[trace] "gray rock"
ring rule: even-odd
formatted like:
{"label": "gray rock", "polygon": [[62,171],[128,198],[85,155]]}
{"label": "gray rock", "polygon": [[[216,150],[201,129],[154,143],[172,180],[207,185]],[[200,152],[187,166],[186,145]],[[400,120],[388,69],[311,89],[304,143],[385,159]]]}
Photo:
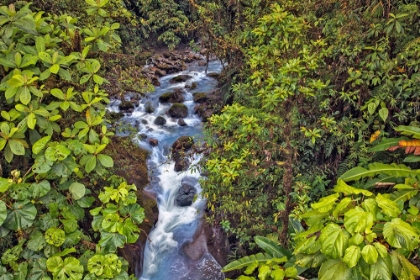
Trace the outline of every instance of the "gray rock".
{"label": "gray rock", "polygon": [[166,119],[164,117],[160,116],[159,116],[154,120],[154,124],[157,125],[161,125],[161,126],[166,124]]}
{"label": "gray rock", "polygon": [[198,182],[197,178],[191,177],[184,177],[181,182],[181,186],[177,193],[175,200],[176,205],[181,207],[190,206],[191,206],[194,200],[194,198],[197,192],[195,186]]}
{"label": "gray rock", "polygon": [[180,103],[174,103],[170,108],[168,111],[168,113],[171,117],[176,118],[184,118],[188,116],[188,109],[184,104]]}

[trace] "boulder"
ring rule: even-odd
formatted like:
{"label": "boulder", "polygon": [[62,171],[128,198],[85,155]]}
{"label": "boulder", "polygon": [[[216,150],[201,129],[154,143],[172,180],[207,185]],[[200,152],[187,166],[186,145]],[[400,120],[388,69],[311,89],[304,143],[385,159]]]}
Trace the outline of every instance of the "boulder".
{"label": "boulder", "polygon": [[121,111],[125,111],[132,112],[134,109],[134,104],[132,102],[128,101],[125,101],[125,100],[119,104],[119,108]]}
{"label": "boulder", "polygon": [[146,103],[145,106],[145,112],[148,113],[153,113],[154,111],[154,109],[150,101]]}
{"label": "boulder", "polygon": [[169,82],[172,83],[177,83],[184,82],[192,78],[192,76],[184,74],[180,75],[179,75],[172,78]]}
{"label": "boulder", "polygon": [[152,146],[154,147],[158,145],[159,141],[158,143],[158,139],[153,138],[149,138],[148,140],[147,138],[148,143]]}
{"label": "boulder", "polygon": [[192,137],[188,136],[181,136],[173,143],[172,148],[172,159],[175,161],[175,165],[174,170],[178,172],[188,169],[189,163],[189,161],[185,155],[185,153],[193,147],[194,143],[194,141]]}
{"label": "boulder", "polygon": [[207,74],[207,76],[213,78],[217,80],[220,76],[220,74],[215,72],[211,72]]}
{"label": "boulder", "polygon": [[193,82],[190,87],[191,90],[193,90],[197,88],[198,84],[197,82]]}
{"label": "boulder", "polygon": [[186,126],[185,120],[182,118],[181,117],[178,121],[178,125],[182,126]]}
{"label": "boulder", "polygon": [[205,61],[199,61],[198,64],[198,66],[206,66],[207,64],[207,62]]}
{"label": "boulder", "polygon": [[159,100],[161,103],[165,103],[169,102],[169,100],[171,97],[173,93],[171,92],[167,92],[163,93],[163,94],[159,96]]}
{"label": "boulder", "polygon": [[165,118],[161,116],[157,116],[155,120],[154,119],[154,124],[157,125],[158,125],[162,126],[166,124],[166,120]]}
{"label": "boulder", "polygon": [[206,102],[208,98],[207,97],[206,93],[202,92],[198,92],[194,94],[193,95],[193,101],[196,103],[202,103]]}
{"label": "boulder", "polygon": [[166,75],[167,74],[166,71],[158,68],[156,68],[154,72],[156,76],[157,76],[161,77]]}
{"label": "boulder", "polygon": [[175,92],[167,92],[162,94],[159,98],[159,100],[161,103],[165,103],[169,102],[174,103],[181,103],[185,101],[185,99],[183,95],[183,90],[182,88],[178,88],[173,91]]}
{"label": "boulder", "polygon": [[188,109],[184,104],[180,103],[175,103],[169,108],[168,113],[172,118],[184,118],[188,116]]}
{"label": "boulder", "polygon": [[181,186],[178,191],[175,197],[175,204],[180,207],[191,206],[194,200],[195,196],[197,192],[195,186],[198,182],[197,178],[191,177],[184,177],[181,182]]}

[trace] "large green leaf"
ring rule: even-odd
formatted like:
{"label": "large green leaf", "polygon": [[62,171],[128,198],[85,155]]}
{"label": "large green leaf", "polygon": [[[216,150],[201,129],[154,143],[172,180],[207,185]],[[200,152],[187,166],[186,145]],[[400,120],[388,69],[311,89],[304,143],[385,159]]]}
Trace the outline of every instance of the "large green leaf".
{"label": "large green leaf", "polygon": [[289,251],[285,249],[272,240],[268,238],[261,236],[256,236],[254,239],[255,243],[267,253],[276,258],[281,258],[285,256],[289,259],[292,255]]}
{"label": "large green leaf", "polygon": [[30,187],[30,189],[32,193],[32,197],[37,198],[45,196],[51,189],[50,183],[48,180],[44,180],[38,183],[33,183]]}
{"label": "large green leaf", "polygon": [[370,275],[369,279],[372,280],[391,280],[392,278],[392,272],[393,268],[390,256],[388,254],[385,258],[379,257],[377,261],[373,264],[370,267]]}
{"label": "large green leaf", "polygon": [[350,268],[348,268],[346,264],[340,260],[333,259],[327,261],[323,263],[320,269],[318,274],[319,280],[353,280],[352,271]]}
{"label": "large green leaf", "polygon": [[403,248],[409,251],[415,250],[419,244],[419,236],[414,228],[409,224],[399,218],[395,218],[390,222],[385,223],[383,230],[383,234],[385,239],[389,244],[395,248]]}
{"label": "large green leaf", "polygon": [[113,161],[113,160],[110,156],[106,155],[100,154],[97,156],[100,163],[105,167],[112,168],[114,164]]}
{"label": "large green leaf", "polygon": [[371,229],[373,225],[374,219],[374,218],[373,214],[369,212],[365,212],[362,208],[357,206],[357,207],[346,212],[344,216],[344,223],[345,227],[349,233],[353,234],[356,233],[371,233],[372,231]]}
{"label": "large green leaf", "polygon": [[400,140],[409,140],[409,138],[405,137],[399,137],[401,138],[396,138],[382,139],[382,141],[373,147],[369,149],[369,152],[373,152],[384,151],[393,146],[398,146]]}
{"label": "large green leaf", "polygon": [[119,214],[115,213],[111,213],[113,214],[108,214],[104,216],[104,218],[102,222],[102,228],[107,231],[112,232],[117,232],[117,228],[120,224],[120,218]]}
{"label": "large green leaf", "polygon": [[18,201],[13,204],[12,208],[7,217],[4,223],[5,227],[11,230],[15,230],[16,231],[28,227],[32,225],[35,219],[37,212],[36,208],[31,202],[27,201]]}
{"label": "large green leaf", "polygon": [[103,251],[108,253],[109,252],[113,253],[116,252],[117,248],[122,248],[126,241],[126,237],[118,233],[102,232],[101,233],[101,238],[99,242],[99,244],[103,249]]}
{"label": "large green leaf", "polygon": [[338,199],[339,195],[340,194],[334,194],[321,198],[318,202],[314,203],[311,204],[311,207],[315,210],[319,212],[329,212],[335,205],[335,201]]}
{"label": "large green leaf", "polygon": [[376,263],[379,254],[375,247],[375,246],[368,244],[363,247],[361,254],[366,263],[371,264],[372,264]]}
{"label": "large green leaf", "polygon": [[411,263],[402,255],[396,251],[392,251],[391,253],[391,257],[393,272],[397,277],[399,279],[407,279],[412,280],[416,279],[416,277],[420,276],[420,272],[418,268]]}
{"label": "large green leaf", "polygon": [[61,246],[64,243],[65,239],[65,234],[64,230],[57,228],[49,228],[45,233],[45,239],[47,243],[53,245],[57,247]]}
{"label": "large green leaf", "polygon": [[359,260],[361,255],[361,251],[359,246],[353,245],[352,245],[345,250],[345,253],[343,258],[343,262],[346,263],[349,268],[356,266]]}
{"label": "large green leaf", "polygon": [[383,195],[379,193],[375,199],[379,206],[385,214],[391,217],[398,217],[401,212],[401,210],[396,202],[390,199],[389,199],[387,194]]}
{"label": "large green leaf", "polygon": [[[259,253],[254,255],[246,256],[238,260],[236,260],[230,263],[223,267],[222,272],[227,272],[229,271],[241,269],[250,265],[254,263],[254,262],[263,263],[273,259],[272,255],[267,254]],[[284,257],[285,262],[287,259],[287,257]]]}
{"label": "large green leaf", "polygon": [[368,177],[373,177],[380,174],[384,174],[393,176],[398,177],[407,177],[416,176],[420,175],[420,171],[416,170],[412,170],[408,167],[404,165],[392,164],[374,163],[369,165],[369,170],[362,167],[356,167],[344,173],[340,178],[346,182],[353,181]]}
{"label": "large green leaf", "polygon": [[9,139],[8,144],[10,148],[13,153],[13,154],[18,155],[24,155],[25,153],[25,148],[21,141],[22,140],[19,140]]}
{"label": "large green leaf", "polygon": [[135,243],[137,240],[139,236],[138,232],[140,232],[138,225],[135,225],[132,221],[131,219],[127,219],[122,223],[118,223],[117,226],[117,230],[120,234],[125,236],[127,239],[127,243]]}
{"label": "large green leaf", "polygon": [[342,179],[338,179],[337,184],[334,188],[334,192],[341,193],[346,194],[344,195],[362,194],[366,196],[372,196],[373,194],[372,192],[362,189],[355,188],[345,183]]}
{"label": "large green leaf", "polygon": [[74,200],[78,200],[85,196],[86,190],[85,185],[77,182],[73,182],[70,186],[69,189],[70,194],[71,192],[72,197]]}
{"label": "large green leaf", "polygon": [[13,181],[11,179],[3,178],[0,177],[0,193],[2,193],[6,192],[13,183]]}
{"label": "large green leaf", "polygon": [[73,257],[68,257],[63,260],[60,256],[55,256],[48,259],[46,263],[48,270],[53,273],[54,279],[58,279],[62,280],[66,279],[75,280],[81,280],[83,277],[83,271],[84,271],[83,267],[80,263],[80,261]]}
{"label": "large green leaf", "polygon": [[410,137],[417,138],[415,139],[420,139],[420,129],[419,127],[409,126],[399,126],[395,128],[396,131],[401,133],[402,135],[406,135]]}
{"label": "large green leaf", "polygon": [[344,229],[343,229],[338,225],[334,223],[329,223],[325,228],[321,230],[321,234],[319,238],[321,245],[321,252],[328,256],[332,258],[339,258],[343,256],[346,248],[348,247],[348,243],[350,238],[350,234]]}
{"label": "large green leaf", "polygon": [[145,217],[144,208],[142,208],[139,204],[135,203],[124,207],[120,209],[120,212],[122,216],[130,216],[130,217],[135,223],[140,224],[142,223]]}
{"label": "large green leaf", "polygon": [[32,152],[35,154],[37,154],[42,151],[48,142],[50,141],[51,137],[52,136],[46,136],[40,139],[37,142],[36,141],[32,147]]}

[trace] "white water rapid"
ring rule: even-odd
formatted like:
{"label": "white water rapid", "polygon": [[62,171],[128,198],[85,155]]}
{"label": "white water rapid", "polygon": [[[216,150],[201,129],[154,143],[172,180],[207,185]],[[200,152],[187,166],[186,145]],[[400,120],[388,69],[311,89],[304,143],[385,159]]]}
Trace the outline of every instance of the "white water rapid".
{"label": "white water rapid", "polygon": [[[148,139],[153,138],[158,140],[158,145],[152,148],[146,140],[139,140],[139,144],[150,151],[151,155],[148,163],[151,182],[146,190],[156,194],[159,213],[158,221],[150,233],[144,253],[143,273],[139,280],[218,280],[224,279],[220,266],[209,252],[200,253],[200,258],[193,260],[187,257],[183,250],[183,246],[192,241],[203,214],[206,202],[200,195],[201,189],[199,183],[200,174],[191,170],[180,172],[174,171],[174,162],[167,159],[173,142],[181,136],[191,136],[196,139],[202,135],[202,120],[192,112],[195,105],[192,94],[196,92],[210,92],[216,87],[217,81],[205,75],[205,68],[192,64],[188,70],[165,76],[160,79],[161,86],[156,87],[154,92],[147,95],[131,115],[124,117],[125,121],[138,126],[140,135]],[[177,125],[178,119],[173,119],[166,114],[172,103],[160,103],[158,99],[163,93],[172,91],[178,88],[184,89],[183,95],[185,99],[184,103],[188,108],[188,116],[184,118],[186,126]],[[180,186],[185,183],[195,188],[197,193],[196,198],[191,206],[180,207],[175,202]],[[185,82],[171,84],[168,80],[181,74],[186,74],[193,77]],[[222,66],[216,60],[209,64],[208,72],[220,72]],[[159,116],[164,117],[167,123],[163,126],[154,124],[155,119]],[[189,90],[186,86],[195,82],[198,86],[193,90]],[[147,113],[146,107],[151,105],[154,109],[153,113]],[[196,156],[192,161],[191,167],[198,162],[200,156]],[[112,111],[116,108],[117,103],[110,107]]]}

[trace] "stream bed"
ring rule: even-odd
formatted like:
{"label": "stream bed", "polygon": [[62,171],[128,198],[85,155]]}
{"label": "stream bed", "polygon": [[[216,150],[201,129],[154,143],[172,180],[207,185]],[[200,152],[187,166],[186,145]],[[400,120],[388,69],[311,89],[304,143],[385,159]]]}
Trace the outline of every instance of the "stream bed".
{"label": "stream bed", "polygon": [[[186,254],[183,247],[192,242],[195,234],[200,225],[207,202],[200,195],[201,190],[199,182],[200,174],[193,165],[199,162],[200,156],[193,156],[190,160],[190,168],[185,171],[178,172],[174,170],[175,162],[170,159],[172,145],[180,136],[191,136],[196,143],[202,135],[202,121],[194,112],[194,108],[197,104],[193,101],[193,94],[199,92],[209,93],[215,89],[218,81],[206,75],[205,67],[192,63],[187,70],[178,73],[167,75],[159,79],[161,85],[156,87],[154,92],[147,94],[131,115],[124,117],[124,122],[129,123],[138,128],[140,146],[150,151],[150,157],[148,161],[148,167],[151,181],[146,191],[155,194],[159,211],[159,218],[149,235],[144,252],[143,273],[139,279],[144,280],[215,280],[224,279],[221,267],[208,251],[192,253],[197,257],[191,258],[191,253]],[[159,102],[159,95],[179,89],[185,99],[183,103],[188,109],[188,114],[184,119],[185,125],[181,126],[176,118],[172,118],[166,113],[172,104]],[[191,206],[180,206],[177,202],[177,195],[180,188],[187,186],[194,189],[195,195]],[[208,66],[208,72],[220,72],[222,67],[218,61],[211,61]],[[180,75],[187,75],[191,77],[187,81],[171,83],[171,79]],[[165,119],[165,125],[156,125],[155,121],[157,117]],[[111,109],[116,111],[115,107],[119,104],[112,104]],[[150,144],[150,139],[154,139],[154,146]],[[193,89],[189,88],[194,84]]]}

